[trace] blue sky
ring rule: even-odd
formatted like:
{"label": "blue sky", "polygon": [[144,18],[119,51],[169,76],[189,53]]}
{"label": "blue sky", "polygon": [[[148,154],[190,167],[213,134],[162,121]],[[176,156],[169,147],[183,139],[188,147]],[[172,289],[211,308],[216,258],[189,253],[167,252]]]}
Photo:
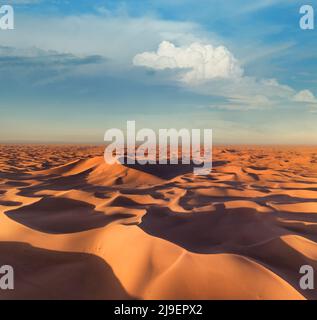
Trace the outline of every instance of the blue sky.
{"label": "blue sky", "polygon": [[80,0],[67,1],[51,0],[7,0],[15,8],[15,30],[0,30],[0,141],[31,142],[91,142],[102,143],[105,130],[114,127],[124,128],[127,120],[137,120],[137,127],[166,128],[213,128],[216,143],[291,143],[317,144],[317,93],[316,30],[303,31],[299,27],[299,8],[310,1],[269,0],[255,1],[244,0],[210,1],[176,0],[131,0],[127,1],[103,0],[94,1]]}

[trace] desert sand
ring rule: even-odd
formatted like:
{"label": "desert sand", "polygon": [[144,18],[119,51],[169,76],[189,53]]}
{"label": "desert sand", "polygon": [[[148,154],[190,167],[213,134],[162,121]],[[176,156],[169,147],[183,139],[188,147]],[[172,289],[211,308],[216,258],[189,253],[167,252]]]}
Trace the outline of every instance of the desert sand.
{"label": "desert sand", "polygon": [[103,158],[103,147],[82,146],[0,145],[0,265],[9,264],[15,269],[15,290],[0,290],[0,299],[317,299],[317,290],[303,291],[299,288],[299,268],[307,263],[317,269],[317,147],[257,146],[218,146],[214,148],[214,168],[208,176],[194,176],[190,166],[168,165],[163,167],[153,165],[141,166],[107,165]]}

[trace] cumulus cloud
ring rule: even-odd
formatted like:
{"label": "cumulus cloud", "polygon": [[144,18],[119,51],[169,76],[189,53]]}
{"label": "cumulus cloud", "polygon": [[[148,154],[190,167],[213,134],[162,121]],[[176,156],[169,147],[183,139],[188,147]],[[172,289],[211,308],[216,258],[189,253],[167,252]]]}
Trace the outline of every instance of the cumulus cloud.
{"label": "cumulus cloud", "polygon": [[243,71],[237,60],[229,50],[223,46],[214,47],[211,45],[206,45],[196,42],[188,46],[180,47],[176,47],[172,42],[164,41],[160,43],[157,52],[144,52],[136,55],[133,60],[133,64],[136,66],[142,66],[157,70],[173,69],[180,70],[185,70],[181,76],[181,80],[188,83],[192,83],[214,79],[229,78],[238,78],[243,75]]}
{"label": "cumulus cloud", "polygon": [[317,104],[317,100],[313,93],[309,90],[301,90],[303,91],[299,91],[294,97],[293,100],[297,102],[302,102],[310,104]]}
{"label": "cumulus cloud", "polygon": [[157,52],[150,52],[146,51],[134,56],[133,63],[136,66],[141,66],[156,70],[177,70],[176,79],[182,81],[186,87],[193,90],[197,93],[225,99],[222,103],[217,103],[209,107],[213,108],[231,110],[246,110],[270,108],[290,105],[297,106],[306,103],[310,107],[317,107],[317,99],[312,92],[308,90],[304,90],[297,92],[291,87],[287,85],[279,83],[276,79],[259,79],[249,76],[243,74],[243,70],[239,62],[229,50],[223,46],[204,45],[199,42],[195,42],[187,46],[176,47],[171,41],[164,41],[160,43]]}

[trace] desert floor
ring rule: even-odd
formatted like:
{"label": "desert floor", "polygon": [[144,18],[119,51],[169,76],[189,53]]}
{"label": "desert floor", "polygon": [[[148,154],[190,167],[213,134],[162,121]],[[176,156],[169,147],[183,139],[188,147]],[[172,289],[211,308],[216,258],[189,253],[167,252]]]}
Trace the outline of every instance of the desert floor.
{"label": "desert floor", "polygon": [[317,290],[303,291],[299,288],[300,266],[308,264],[317,269],[317,147],[290,147],[230,146],[214,148],[214,169],[208,176],[194,176],[190,166],[171,165],[167,166],[138,166],[108,165],[103,161],[103,147],[75,146],[0,145],[0,265],[11,264],[15,271],[15,290],[0,290],[0,299],[250,299],[317,299]]}

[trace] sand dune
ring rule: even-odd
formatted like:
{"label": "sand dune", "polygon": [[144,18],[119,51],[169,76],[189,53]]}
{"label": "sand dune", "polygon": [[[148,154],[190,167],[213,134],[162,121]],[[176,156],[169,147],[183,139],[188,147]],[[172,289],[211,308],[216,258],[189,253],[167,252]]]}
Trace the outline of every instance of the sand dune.
{"label": "sand dune", "polygon": [[299,270],[302,265],[309,264],[317,269],[317,149],[312,147],[267,147],[247,146],[217,147],[214,151],[214,169],[208,176],[193,176],[191,167],[179,165],[157,166],[153,165],[143,166],[108,165],[103,160],[101,147],[87,146],[37,146],[1,145],[0,153],[0,264],[11,264],[16,270],[15,291],[0,291],[0,299],[186,299],[317,299],[317,291],[302,291],[299,287]]}

